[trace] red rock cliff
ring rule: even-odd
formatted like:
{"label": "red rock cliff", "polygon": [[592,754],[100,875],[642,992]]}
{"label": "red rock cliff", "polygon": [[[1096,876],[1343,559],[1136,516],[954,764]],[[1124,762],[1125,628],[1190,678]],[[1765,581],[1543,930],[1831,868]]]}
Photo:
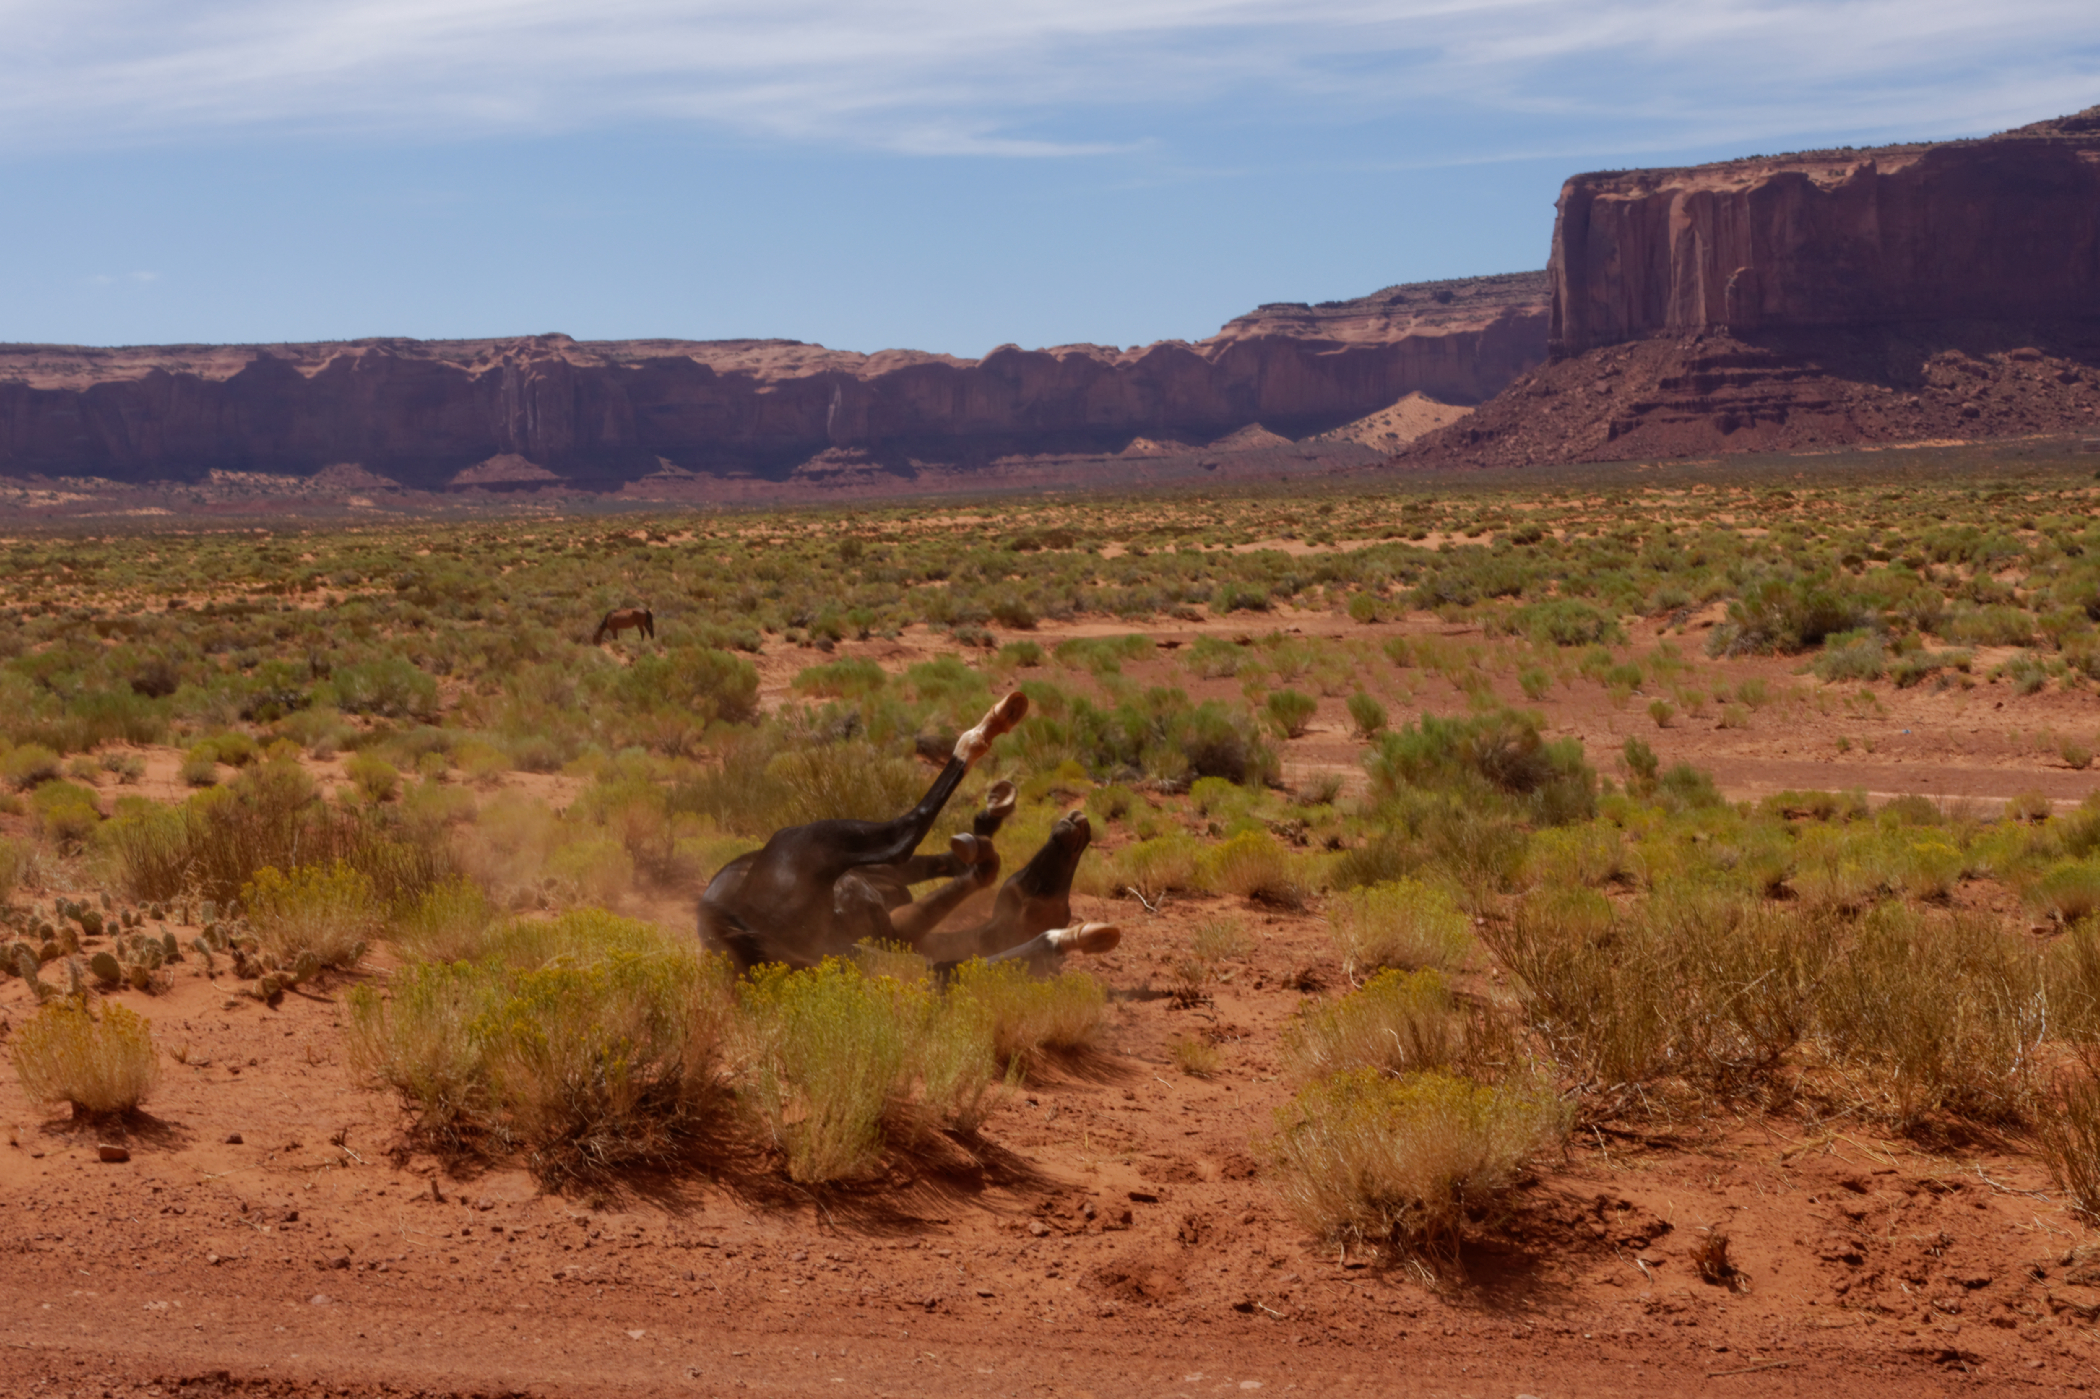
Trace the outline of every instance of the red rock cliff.
{"label": "red rock cliff", "polygon": [[867,356],[785,341],[580,343],[559,335],[475,342],[364,341],[333,344],[108,349],[0,345],[0,473],[99,476],[130,481],[194,475],[213,468],[302,474],[345,461],[415,484],[436,484],[487,458],[513,454],[574,479],[617,479],[655,470],[661,460],[689,470],[778,473],[827,448],[888,444],[935,460],[966,461],[1004,453],[1119,447],[1135,435],[1180,435],[1206,440],[1258,421],[1286,433],[1321,429],[1373,412],[1416,390],[1449,402],[1480,403],[1545,356],[1544,273],[1394,287],[1354,302],[1266,305],[1203,343],[1164,342],[1133,350],[1074,345],[1030,352],[1005,346],[977,361],[897,350]]}
{"label": "red rock cliff", "polygon": [[2100,107],[2086,113],[1973,141],[1751,158],[1698,167],[1581,175],[1566,182],[1561,195],[1550,263],[1552,352],[1559,356],[1657,335],[1979,321],[2057,324],[2100,317]]}

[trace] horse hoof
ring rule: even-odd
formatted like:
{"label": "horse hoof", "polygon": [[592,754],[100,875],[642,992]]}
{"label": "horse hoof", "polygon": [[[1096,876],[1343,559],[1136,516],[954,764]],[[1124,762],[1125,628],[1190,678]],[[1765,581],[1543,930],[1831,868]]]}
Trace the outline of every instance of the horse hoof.
{"label": "horse hoof", "polygon": [[1017,789],[1011,781],[1002,780],[993,784],[986,792],[983,810],[987,816],[1003,818],[1011,814],[1017,802]]}
{"label": "horse hoof", "polygon": [[988,838],[968,833],[959,833],[951,837],[951,855],[966,868],[998,863],[996,849]]}
{"label": "horse hoof", "polygon": [[1103,923],[1084,923],[1050,932],[1048,936],[1054,949],[1061,954],[1075,952],[1097,955],[1109,952],[1119,945],[1122,935],[1119,926]]}
{"label": "horse hoof", "polygon": [[1001,698],[987,715],[986,724],[993,738],[1009,731],[1026,716],[1030,704],[1025,694],[1017,690]]}

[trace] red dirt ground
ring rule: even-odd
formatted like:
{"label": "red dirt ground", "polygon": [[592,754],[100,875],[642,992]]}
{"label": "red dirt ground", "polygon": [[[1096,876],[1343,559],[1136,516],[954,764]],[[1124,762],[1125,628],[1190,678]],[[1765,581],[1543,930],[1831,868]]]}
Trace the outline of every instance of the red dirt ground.
{"label": "red dirt ground", "polygon": [[[0,1393],[25,1396],[503,1394],[1229,1395],[1889,1394],[2084,1388],[2100,1380],[2100,1259],[2020,1143],[1887,1140],[1855,1122],[1756,1113],[1584,1134],[1451,1274],[1376,1265],[1313,1244],[1274,1194],[1260,1149],[1280,1102],[1278,1031],[1310,986],[1344,984],[1317,915],[1178,897],[1151,915],[1131,901],[1080,900],[1080,913],[1123,923],[1123,949],[1092,964],[1116,997],[1103,1052],[1050,1071],[1008,1100],[973,1151],[941,1139],[904,1164],[886,1189],[810,1196],[729,1155],[604,1193],[545,1194],[517,1169],[468,1171],[407,1150],[399,1108],[352,1081],[337,1027],[342,980],[269,1008],[226,993],[185,962],[167,992],[118,997],[152,1018],[165,1056],[149,1119],[118,1128],[47,1118],[0,1078],[0,1190],[7,1200]],[[1882,714],[1780,702],[1725,731],[1710,716],[1657,731],[1639,699],[1622,711],[1584,681],[1544,703],[1554,731],[1582,733],[1601,767],[1626,732],[1716,771],[1732,796],[1796,785],[2005,796],[2038,786],[2067,801],[2091,789],[2037,737],[2050,730],[2090,740],[2095,714],[2086,696],[2011,697],[2004,685],[1878,693]],[[1254,948],[1194,1007],[1163,994],[1194,927],[1225,912],[1242,918]],[[1338,697],[1327,697],[1312,735],[1287,746],[1290,773],[1354,767]],[[1710,1228],[1725,1229],[1742,1276],[1734,1286],[1702,1282],[1690,1259]],[[1192,1035],[1218,1044],[1222,1065],[1208,1081],[1176,1072],[1170,1046]],[[1309,613],[1206,628],[1383,634]],[[1462,711],[1457,690],[1408,671],[1415,699],[1393,713]],[[847,647],[902,664],[934,647],[915,635]],[[1728,677],[1795,683],[1786,662],[1728,662]],[[0,1035],[31,1009],[26,986],[0,982]],[[1151,661],[1130,677],[1232,694]],[[766,661],[770,689],[819,656],[797,652]],[[1876,749],[1838,758],[1838,734]]]}

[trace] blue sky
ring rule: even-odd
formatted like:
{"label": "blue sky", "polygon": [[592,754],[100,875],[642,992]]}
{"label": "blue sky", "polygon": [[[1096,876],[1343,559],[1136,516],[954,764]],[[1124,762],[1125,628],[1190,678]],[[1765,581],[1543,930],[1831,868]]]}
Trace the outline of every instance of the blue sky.
{"label": "blue sky", "polygon": [[561,330],[581,338],[781,336],[864,350],[897,346],[977,356],[995,345],[1199,338],[1259,301],[1347,298],[1394,282],[1542,267],[1560,180],[1574,171],[1896,139],[1974,135],[2100,103],[2100,5],[2083,0],[1618,0],[591,0],[0,0],[0,340],[102,344],[511,335]]}

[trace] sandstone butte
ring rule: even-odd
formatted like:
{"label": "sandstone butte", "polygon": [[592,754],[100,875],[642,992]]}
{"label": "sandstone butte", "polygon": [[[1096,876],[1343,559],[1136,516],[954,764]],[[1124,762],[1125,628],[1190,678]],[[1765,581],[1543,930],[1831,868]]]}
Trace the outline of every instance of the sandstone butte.
{"label": "sandstone butte", "polygon": [[100,348],[0,344],[0,474],[98,477],[132,483],[199,477],[214,470],[310,476],[332,467],[415,487],[524,486],[555,480],[600,486],[693,473],[779,481],[801,466],[880,449],[962,468],[1020,454],[1113,453],[1211,441],[1257,425],[1292,437],[1333,428],[1420,393],[1445,403],[1478,404],[1545,358],[1546,276],[1534,272],[1392,287],[1352,302],[1265,305],[1200,343],[1170,341],[1129,349],[1078,344],[1031,351],[1004,345],[977,361],[897,349],[866,355],[784,340],[579,342],[561,334],[474,341],[367,340],[319,344]]}
{"label": "sandstone butte", "polygon": [[1696,167],[1579,174],[1562,187],[1550,260],[1550,359],[1460,423],[1417,439],[1397,454],[1405,464],[1505,465],[2095,431],[2100,391],[2100,107],[1982,139],[1744,158]]}

